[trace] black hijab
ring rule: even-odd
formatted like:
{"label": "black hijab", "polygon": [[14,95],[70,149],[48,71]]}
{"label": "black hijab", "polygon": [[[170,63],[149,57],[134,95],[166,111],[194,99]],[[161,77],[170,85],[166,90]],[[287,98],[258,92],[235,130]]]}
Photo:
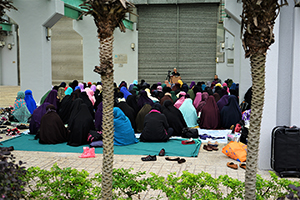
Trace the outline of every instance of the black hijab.
{"label": "black hijab", "polygon": [[55,144],[60,143],[67,142],[68,138],[68,132],[64,125],[63,121],[61,120],[59,116],[56,112],[54,105],[51,104],[46,107],[46,114],[42,117],[41,121],[39,139],[39,143],[44,144]]}
{"label": "black hijab", "polygon": [[94,116],[94,109],[93,105],[86,92],[81,92],[79,96],[84,102],[87,106],[89,110],[89,113],[90,111],[92,117],[94,118],[95,114]]}
{"label": "black hijab", "polygon": [[166,116],[169,127],[173,128],[174,130],[173,136],[181,136],[182,129],[186,127],[187,127],[186,123],[181,112],[175,107],[174,107],[172,102],[168,100],[166,100],[163,104],[162,109],[162,113]]}
{"label": "black hijab", "polygon": [[146,103],[140,110],[137,115],[136,118],[136,128],[138,133],[141,133],[143,131],[144,125],[144,120],[145,116],[149,113],[152,107],[150,104]]}
{"label": "black hijab", "polygon": [[73,146],[78,146],[82,145],[87,144],[87,140],[88,134],[91,130],[95,130],[95,125],[94,127],[93,119],[87,106],[81,98],[77,98],[72,104],[71,113],[68,126],[68,130],[70,131],[70,135],[68,143],[68,145]]}
{"label": "black hijab", "polygon": [[119,102],[117,105],[117,107],[119,107],[129,119],[131,123],[133,129],[136,130],[135,117],[135,113],[134,109],[129,106],[126,102]]}
{"label": "black hijab", "polygon": [[137,95],[133,94],[133,95],[128,96],[126,100],[126,102],[132,109],[133,107],[133,109],[135,113],[135,118],[137,114],[138,114],[139,110],[137,103]]}
{"label": "black hijab", "polygon": [[68,124],[69,118],[70,118],[72,102],[73,102],[73,97],[70,95],[66,95],[61,102],[60,107],[58,111],[58,115],[59,115],[64,124]]}
{"label": "black hijab", "polygon": [[221,111],[221,124],[223,128],[229,129],[232,125],[236,125],[241,119],[241,111],[238,104],[237,97],[233,95],[229,95],[228,100],[228,104],[223,107]]}

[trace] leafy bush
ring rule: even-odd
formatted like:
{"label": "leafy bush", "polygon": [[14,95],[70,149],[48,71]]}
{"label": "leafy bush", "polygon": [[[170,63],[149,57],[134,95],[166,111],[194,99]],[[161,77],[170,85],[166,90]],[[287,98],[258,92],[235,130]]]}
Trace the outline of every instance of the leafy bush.
{"label": "leafy bush", "polygon": [[9,150],[8,152],[6,147],[0,147],[0,199],[18,199],[23,198],[24,185],[27,183],[21,179],[26,173],[26,172],[25,168],[20,166],[24,163],[20,160],[18,164],[15,164],[15,158],[11,153]]}
{"label": "leafy bush", "polygon": [[[151,177],[143,178],[146,172],[140,172],[132,173],[133,168],[127,169],[113,169],[113,199],[131,199],[136,195],[140,195],[141,192],[149,190],[160,190],[169,200],[186,199],[216,199],[221,200],[244,199],[245,191],[243,182],[223,174],[217,178],[213,178],[210,174],[203,172],[195,175],[184,170],[181,176],[176,176],[176,173],[171,173],[166,178],[150,172]],[[84,170],[80,172],[75,169],[67,168],[61,169],[55,164],[49,171],[34,167],[29,168],[24,179],[28,185],[28,190],[23,192],[25,198],[32,199],[97,199],[101,199],[101,185],[102,177],[101,173],[96,174],[90,178],[88,173]],[[285,179],[280,179],[274,172],[270,172],[271,176],[271,180],[265,180],[259,175],[257,175],[256,189],[257,199],[278,199],[291,198],[298,199],[300,195],[300,183],[296,181],[292,181]],[[160,195],[155,198],[160,199],[162,195]]]}

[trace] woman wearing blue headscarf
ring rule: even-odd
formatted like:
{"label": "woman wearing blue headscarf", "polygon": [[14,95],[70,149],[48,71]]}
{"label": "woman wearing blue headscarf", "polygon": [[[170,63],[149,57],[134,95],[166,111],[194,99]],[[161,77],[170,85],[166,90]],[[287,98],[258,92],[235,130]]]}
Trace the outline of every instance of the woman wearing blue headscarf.
{"label": "woman wearing blue headscarf", "polygon": [[131,95],[132,95],[127,89],[125,86],[122,86],[120,90],[120,93],[121,91],[124,95],[124,97],[126,100],[128,96]]}
{"label": "woman wearing blue headscarf", "polygon": [[187,98],[182,104],[179,109],[181,112],[188,127],[194,127],[198,126],[197,122],[198,116],[197,118],[197,113],[192,101],[192,99],[188,98]]}
{"label": "woman wearing blue headscarf", "polygon": [[31,114],[32,114],[35,109],[37,108],[36,103],[32,95],[32,91],[30,90],[26,90],[25,93],[25,97],[24,99],[26,103],[28,109]]}
{"label": "woman wearing blue headscarf", "polygon": [[73,91],[74,90],[70,87],[68,87],[65,92],[65,95],[71,95]]}
{"label": "woman wearing blue headscarf", "polygon": [[116,107],[113,108],[114,120],[114,145],[121,146],[123,146],[133,144],[138,142],[138,140],[136,139],[134,130],[129,119],[123,112],[120,108]]}

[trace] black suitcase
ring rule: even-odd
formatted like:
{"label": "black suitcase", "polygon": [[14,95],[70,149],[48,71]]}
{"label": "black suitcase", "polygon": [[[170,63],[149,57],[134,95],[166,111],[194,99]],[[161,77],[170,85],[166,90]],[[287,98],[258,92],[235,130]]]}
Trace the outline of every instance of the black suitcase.
{"label": "black suitcase", "polygon": [[300,177],[300,130],[298,127],[276,126],[272,131],[271,162],[271,166],[274,171],[278,173],[280,177]]}

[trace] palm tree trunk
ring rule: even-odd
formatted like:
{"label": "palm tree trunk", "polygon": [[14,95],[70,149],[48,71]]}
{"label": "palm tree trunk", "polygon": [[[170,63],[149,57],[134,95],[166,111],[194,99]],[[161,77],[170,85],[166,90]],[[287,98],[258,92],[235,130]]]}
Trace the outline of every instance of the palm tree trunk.
{"label": "palm tree trunk", "polygon": [[113,88],[114,79],[112,67],[113,67],[112,57],[113,49],[113,44],[114,36],[112,36],[104,39],[100,38],[100,59],[101,65],[104,63],[108,64],[109,69],[110,67],[112,72],[108,74],[104,72],[101,77],[103,92],[103,123],[102,127],[103,133],[103,155],[102,178],[102,200],[108,200],[112,199],[112,182],[113,162],[114,148],[113,144],[114,134],[113,108],[114,104],[113,95],[114,95]]}
{"label": "palm tree trunk", "polygon": [[245,177],[245,200],[251,200],[256,199],[256,179],[258,154],[260,137],[260,133],[262,114],[264,102],[265,80],[265,66],[266,56],[262,54],[255,54],[250,57],[251,64],[252,82],[252,95],[251,108],[250,125],[248,139],[247,165]]}

